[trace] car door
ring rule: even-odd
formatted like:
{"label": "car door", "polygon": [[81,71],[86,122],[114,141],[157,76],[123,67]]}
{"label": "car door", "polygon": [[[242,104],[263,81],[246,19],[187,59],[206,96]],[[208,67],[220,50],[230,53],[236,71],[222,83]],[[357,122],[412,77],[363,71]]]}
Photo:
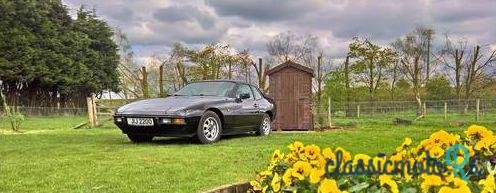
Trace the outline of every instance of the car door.
{"label": "car door", "polygon": [[263,110],[268,108],[267,105],[263,99],[263,97],[259,90],[254,86],[250,85],[254,95],[254,106],[257,110],[257,112],[255,114],[255,121],[257,125],[260,125],[262,121],[263,115],[265,112],[265,110]]}
{"label": "car door", "polygon": [[[235,92],[235,97],[238,98],[234,103],[237,103],[235,108],[233,110],[233,120],[232,118],[233,123],[231,125],[241,131],[247,130],[251,130],[258,125],[257,117],[258,109],[254,99],[254,96],[252,90],[248,84],[239,84]],[[248,94],[249,97],[244,99],[238,99],[244,94]]]}

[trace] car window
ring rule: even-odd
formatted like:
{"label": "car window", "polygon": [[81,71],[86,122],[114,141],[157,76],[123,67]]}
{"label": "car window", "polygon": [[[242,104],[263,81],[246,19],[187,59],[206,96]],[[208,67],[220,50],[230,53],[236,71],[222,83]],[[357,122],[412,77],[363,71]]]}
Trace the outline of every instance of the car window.
{"label": "car window", "polygon": [[235,84],[235,83],[231,82],[209,81],[211,82],[205,81],[207,82],[198,82],[189,84],[184,87],[180,90],[175,93],[175,95],[197,96],[228,96],[229,92],[231,91]]}
{"label": "car window", "polygon": [[241,95],[242,94],[248,93],[250,96],[249,100],[250,99],[254,99],[253,94],[249,86],[245,84],[240,84],[242,85],[239,85],[235,96],[237,97]]}
{"label": "car window", "polygon": [[261,99],[262,97],[261,93],[259,91],[256,87],[252,86],[250,87],[252,88],[254,95],[254,99],[257,100]]}

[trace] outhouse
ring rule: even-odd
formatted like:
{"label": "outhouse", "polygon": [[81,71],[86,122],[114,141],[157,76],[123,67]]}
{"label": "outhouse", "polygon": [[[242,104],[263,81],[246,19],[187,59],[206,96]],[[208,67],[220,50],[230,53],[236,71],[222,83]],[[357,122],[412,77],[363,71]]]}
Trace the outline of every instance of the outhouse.
{"label": "outhouse", "polygon": [[313,117],[311,109],[312,87],[313,69],[296,63],[291,61],[287,61],[274,67],[268,71],[269,81],[269,96],[275,101],[277,110],[275,121],[273,123],[273,128],[277,130],[311,130],[313,127]]}

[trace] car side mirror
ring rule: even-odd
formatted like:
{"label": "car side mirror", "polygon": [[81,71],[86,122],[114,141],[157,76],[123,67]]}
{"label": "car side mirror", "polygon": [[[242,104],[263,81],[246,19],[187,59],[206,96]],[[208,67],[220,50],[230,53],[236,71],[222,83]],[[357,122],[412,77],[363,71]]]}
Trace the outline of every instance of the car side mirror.
{"label": "car side mirror", "polygon": [[246,99],[250,98],[250,97],[249,93],[244,93],[239,95],[241,96],[238,98],[242,99]]}
{"label": "car side mirror", "polygon": [[238,97],[237,95],[236,102],[241,102],[242,100],[250,98],[250,97],[249,93],[244,93],[240,94]]}

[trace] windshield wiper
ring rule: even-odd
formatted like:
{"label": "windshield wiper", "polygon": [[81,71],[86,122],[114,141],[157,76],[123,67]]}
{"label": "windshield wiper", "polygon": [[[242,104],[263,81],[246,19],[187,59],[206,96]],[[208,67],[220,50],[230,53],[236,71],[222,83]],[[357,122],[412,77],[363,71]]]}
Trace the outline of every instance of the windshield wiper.
{"label": "windshield wiper", "polygon": [[209,95],[201,93],[199,94],[195,94],[190,96],[218,96],[216,95]]}

